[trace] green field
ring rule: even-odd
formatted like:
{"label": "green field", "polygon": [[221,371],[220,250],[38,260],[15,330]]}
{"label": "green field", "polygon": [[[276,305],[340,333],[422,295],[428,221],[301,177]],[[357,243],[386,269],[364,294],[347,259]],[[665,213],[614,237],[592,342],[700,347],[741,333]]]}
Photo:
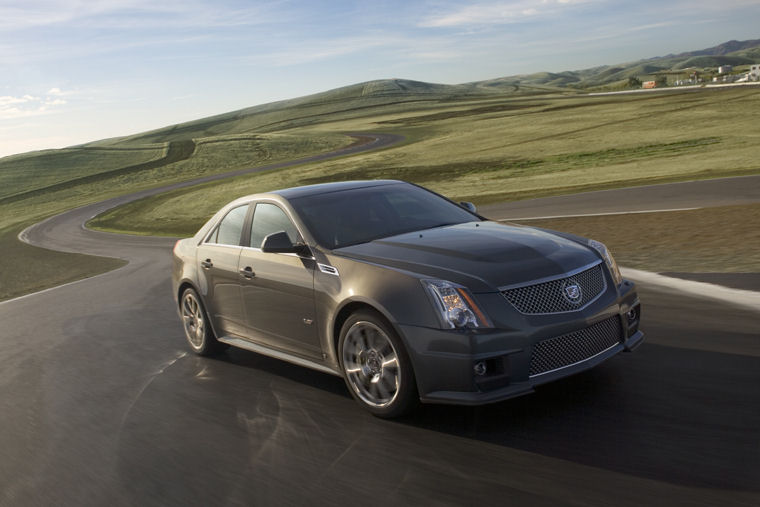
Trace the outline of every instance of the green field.
{"label": "green field", "polygon": [[750,112],[760,107],[760,87],[593,97],[544,87],[480,84],[451,86],[392,80],[361,84],[294,100],[260,106],[124,138],[111,139],[73,148],[0,158],[0,248],[13,253],[0,268],[0,300],[41,288],[39,280],[50,286],[112,268],[115,262],[62,254],[18,244],[16,236],[22,228],[64,210],[117,195],[202,176],[298,158],[335,149],[353,142],[347,132],[386,132],[403,134],[408,141],[389,149],[241,177],[185,189],[131,203],[97,218],[91,225],[108,230],[175,236],[190,235],[220,206],[237,196],[294,185],[361,178],[399,178],[426,185],[452,198],[484,203],[602,188],[733,175],[760,173],[756,147],[760,142],[760,130]]}
{"label": "green field", "polygon": [[[4,184],[0,198],[0,250],[4,255],[4,261],[0,267],[0,300],[5,299],[101,273],[122,265],[123,261],[56,252],[23,244],[17,240],[18,233],[28,226],[63,211],[111,197],[201,176],[298,158],[338,148],[350,144],[352,139],[340,134],[328,134],[318,132],[311,134],[277,134],[217,136],[202,139],[140,145],[121,150],[99,146],[87,146],[0,158],[0,179]],[[124,153],[133,155],[125,159]]]}
{"label": "green field", "polygon": [[426,103],[417,111],[411,105],[402,113],[379,114],[376,110],[368,117],[327,122],[319,128],[341,131],[386,131],[406,134],[411,141],[397,148],[205,185],[138,201],[99,217],[90,225],[108,230],[176,236],[192,234],[216,209],[236,196],[295,185],[355,179],[398,178],[425,185],[450,197],[479,204],[603,188],[754,173],[760,172],[756,147],[760,141],[760,131],[747,111],[760,105],[760,88],[714,91],[594,97],[544,95],[491,98],[442,103],[434,113]]}
{"label": "green field", "polygon": [[684,211],[564,218],[523,221],[527,225],[565,231],[597,239],[604,242],[613,253],[618,263],[626,267],[657,272],[687,272],[756,273],[760,271],[760,204],[724,206]]}

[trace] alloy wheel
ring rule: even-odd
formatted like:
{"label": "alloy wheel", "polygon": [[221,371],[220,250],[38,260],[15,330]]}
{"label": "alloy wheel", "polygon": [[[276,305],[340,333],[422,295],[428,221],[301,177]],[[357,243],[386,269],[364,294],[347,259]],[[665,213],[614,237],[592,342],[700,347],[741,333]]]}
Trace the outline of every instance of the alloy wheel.
{"label": "alloy wheel", "polygon": [[368,405],[379,408],[387,406],[394,402],[399,392],[399,387],[402,380],[397,351],[384,331],[375,324],[365,321],[360,321],[353,324],[346,334],[342,351],[343,366],[348,383],[360,399]]}

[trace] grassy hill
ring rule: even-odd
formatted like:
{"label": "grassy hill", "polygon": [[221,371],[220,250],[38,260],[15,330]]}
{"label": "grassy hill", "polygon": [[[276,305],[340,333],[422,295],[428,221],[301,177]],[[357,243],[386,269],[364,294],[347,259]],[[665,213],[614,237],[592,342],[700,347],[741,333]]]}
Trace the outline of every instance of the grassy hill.
{"label": "grassy hill", "polygon": [[400,79],[385,79],[351,85],[303,97],[260,105],[143,133],[128,137],[118,138],[87,145],[137,145],[191,138],[198,138],[236,133],[255,132],[260,133],[273,132],[374,115],[379,113],[390,114],[411,109],[436,108],[442,103],[501,96],[505,94],[516,94],[545,93],[547,88],[529,86],[519,91],[511,82],[498,80],[454,85],[436,84]]}
{"label": "grassy hill", "polygon": [[620,82],[622,87],[626,86],[628,78],[634,77],[642,80],[651,78],[660,73],[688,69],[698,70],[703,74],[710,76],[717,73],[717,67],[725,65],[741,66],[760,62],[760,39],[743,41],[730,41],[711,48],[645,59],[626,63],[602,66],[581,70],[552,73],[544,72],[510,78],[518,85],[540,85],[563,86],[581,90],[606,86]]}
{"label": "grassy hill", "polygon": [[15,237],[24,227],[67,209],[137,190],[327,152],[354,142],[346,133],[382,131],[403,134],[408,141],[392,149],[241,178],[145,200],[101,217],[98,222],[103,228],[147,234],[186,234],[198,226],[211,212],[235,195],[319,181],[383,177],[400,178],[427,185],[449,196],[482,203],[599,188],[759,172],[755,149],[759,140],[753,119],[744,113],[760,105],[756,89],[602,97],[586,96],[583,86],[614,86],[631,75],[660,73],[692,58],[751,58],[760,48],[726,45],[720,55],[687,54],[572,72],[544,73],[453,85],[394,79],[370,81],[289,100],[260,105],[130,136],[106,139],[60,150],[48,150],[0,158],[0,247],[6,255],[0,270],[0,299],[87,276],[117,265],[110,261],[43,250],[19,243]]}

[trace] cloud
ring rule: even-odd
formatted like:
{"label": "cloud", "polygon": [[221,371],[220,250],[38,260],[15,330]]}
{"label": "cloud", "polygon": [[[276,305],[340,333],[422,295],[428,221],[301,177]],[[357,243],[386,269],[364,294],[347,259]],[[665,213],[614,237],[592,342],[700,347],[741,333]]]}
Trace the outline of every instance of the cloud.
{"label": "cloud", "polygon": [[6,120],[37,116],[53,112],[52,109],[67,104],[67,101],[59,97],[72,93],[63,92],[58,88],[53,88],[48,91],[45,97],[39,97],[28,94],[20,96],[0,96],[0,120]]}
{"label": "cloud", "polygon": [[519,0],[511,2],[495,2],[491,1],[472,4],[461,7],[457,7],[451,11],[432,15],[422,20],[417,26],[427,28],[458,27],[476,25],[494,25],[515,23],[539,16],[550,15],[555,15],[560,11],[571,7],[575,5],[588,3],[595,0]]}
{"label": "cloud", "polygon": [[201,0],[163,0],[159,2],[152,0],[109,0],[103,1],[81,0],[28,0],[11,4],[0,4],[0,30],[21,30],[36,27],[44,27],[58,25],[74,26],[79,25],[90,26],[94,24],[102,28],[126,28],[143,29],[147,27],[165,27],[202,28],[249,25],[259,24],[272,19],[271,13],[278,8],[280,2],[270,2],[266,4],[242,7],[228,2],[209,2]]}
{"label": "cloud", "polygon": [[0,96],[0,107],[7,106],[13,104],[19,104],[28,102],[33,97],[26,95],[23,97]]}

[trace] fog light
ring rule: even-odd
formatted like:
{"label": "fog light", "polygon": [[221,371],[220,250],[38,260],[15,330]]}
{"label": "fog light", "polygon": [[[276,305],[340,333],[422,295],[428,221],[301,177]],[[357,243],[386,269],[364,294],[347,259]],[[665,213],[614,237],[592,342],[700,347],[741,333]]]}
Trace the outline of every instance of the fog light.
{"label": "fog light", "polygon": [[632,308],[627,312],[626,317],[627,315],[628,324],[631,324],[635,322],[637,318],[637,312],[635,308]]}
{"label": "fog light", "polygon": [[484,361],[480,361],[474,364],[474,371],[475,375],[479,376],[483,376],[487,373],[487,369],[486,362]]}

